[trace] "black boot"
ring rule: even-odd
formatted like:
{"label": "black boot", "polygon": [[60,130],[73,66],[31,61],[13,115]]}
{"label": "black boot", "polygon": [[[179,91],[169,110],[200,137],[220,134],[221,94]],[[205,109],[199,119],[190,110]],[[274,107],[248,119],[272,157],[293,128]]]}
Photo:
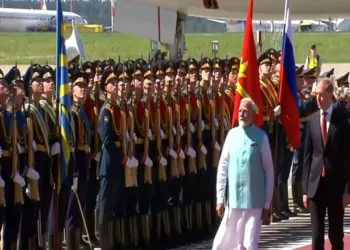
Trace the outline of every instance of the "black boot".
{"label": "black boot", "polygon": [[112,230],[112,229],[111,225],[107,222],[103,222],[105,223],[99,224],[99,228],[100,244],[101,250],[113,250]]}
{"label": "black boot", "polygon": [[66,241],[67,245],[66,249],[69,250],[75,250],[79,249],[79,247],[77,243],[77,231],[75,230],[66,230]]}
{"label": "black boot", "polygon": [[48,235],[48,250],[54,250],[55,249],[54,244],[54,235]]}

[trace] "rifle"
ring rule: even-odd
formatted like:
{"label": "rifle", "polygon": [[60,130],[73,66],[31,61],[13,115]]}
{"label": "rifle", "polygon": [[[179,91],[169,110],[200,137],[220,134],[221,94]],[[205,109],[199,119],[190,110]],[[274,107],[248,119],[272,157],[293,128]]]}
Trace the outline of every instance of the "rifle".
{"label": "rifle", "polygon": [[[186,137],[187,153],[190,148],[192,148],[192,133],[190,129],[191,123],[191,111],[190,94],[188,84],[189,86],[188,80],[187,78],[186,83],[186,89],[187,93],[186,100],[186,112],[187,110],[186,116],[187,114],[186,121]],[[193,157],[193,158],[189,156],[188,158],[189,170],[189,174],[195,174],[197,173],[196,164],[196,157]]]}
{"label": "rifle", "polygon": [[160,133],[161,127],[160,105],[160,101],[159,90],[157,91],[156,108],[156,132],[156,146],[158,158],[159,165],[158,168],[158,175],[159,181],[166,181],[166,176],[165,167],[167,166],[162,165],[161,162],[160,162],[163,156],[162,157],[161,146],[161,138]]}
{"label": "rifle", "polygon": [[225,128],[224,124],[225,116],[225,104],[226,106],[225,97],[225,84],[227,81],[227,72],[225,69],[223,77],[223,83],[221,87],[221,99],[220,116],[220,129],[219,127],[220,135],[220,144],[222,148],[225,140]]}
{"label": "rifle", "polygon": [[211,108],[211,132],[213,151],[213,166],[214,168],[218,166],[219,161],[220,157],[220,151],[218,151],[215,147],[217,142],[216,139],[216,128],[215,124],[216,114],[216,95],[214,87],[215,81],[214,77],[214,73],[213,73],[211,78],[212,84],[212,93],[210,102]]}
{"label": "rifle", "polygon": [[[167,94],[167,98],[168,114],[169,115],[168,120],[168,133],[169,133],[168,137],[169,141],[169,149],[172,150],[173,150],[174,144],[174,132],[173,130],[174,126],[173,119],[172,100],[170,92],[171,92],[171,85],[169,82],[169,86]],[[174,178],[178,178],[179,175],[177,167],[177,158],[175,158],[172,156],[170,156],[171,160],[170,164],[171,172],[171,177]]]}
{"label": "rifle", "polygon": [[[32,94],[31,88],[29,88],[28,102],[28,106],[26,111],[26,115],[28,143],[27,142],[28,150],[28,166],[29,168],[33,168],[34,162],[34,151],[33,146],[32,144],[34,135],[33,134],[33,121],[30,109],[31,104]],[[34,201],[38,201],[40,200],[38,188],[38,181],[36,181],[29,179],[29,183],[28,187],[29,191],[29,198]],[[31,72],[30,81],[31,81],[33,74],[33,69],[31,65]]]}
{"label": "rifle", "polygon": [[[93,150],[94,154],[97,154],[99,152],[100,148],[100,140],[98,132],[99,122],[99,118],[98,120],[100,110],[99,101],[99,97],[100,93],[99,90],[98,81],[94,81],[94,106],[93,110],[94,120],[94,129],[95,129],[93,137]],[[96,175],[98,179],[99,173],[99,169],[100,168],[96,167]]]}
{"label": "rifle", "polygon": [[[17,124],[16,111],[15,104],[16,88],[17,87],[13,86],[12,93],[12,142],[12,175],[14,176],[17,174],[18,170],[18,163],[17,134]],[[24,203],[23,196],[22,191],[23,193],[23,188],[18,184],[14,182],[14,198],[15,204],[17,203],[22,204]]]}
{"label": "rifle", "polygon": [[[135,106],[133,106],[133,95],[132,93],[130,97],[131,99],[131,100],[128,111],[129,111],[129,131],[130,129],[129,135],[132,136],[134,135],[134,114]],[[128,146],[128,156],[131,160],[132,159],[135,151],[135,144],[133,138],[130,138]],[[134,186],[138,186],[137,175],[137,167],[134,167],[131,169],[133,181]],[[129,93],[130,84],[128,84],[128,89],[126,93]]]}
{"label": "rifle", "polygon": [[198,165],[199,163],[198,168],[201,169],[205,169],[207,168],[206,163],[205,155],[202,149],[203,144],[202,143],[202,131],[201,127],[202,121],[202,93],[201,95],[202,88],[199,84],[199,89],[197,101],[198,110],[197,117],[197,133],[199,149],[198,154],[199,154]]}
{"label": "rifle", "polygon": [[[123,155],[127,158],[128,158],[127,149],[127,143],[126,132],[128,132],[128,130],[126,120],[126,112],[124,102],[124,89],[123,87],[120,103],[121,111],[121,125],[122,143],[122,147]],[[134,186],[134,182],[132,174],[131,167],[126,162],[125,169],[125,185],[126,187],[130,187]],[[123,81],[125,85],[125,75],[124,77],[125,71],[125,63],[123,63]]]}
{"label": "rifle", "polygon": [[177,130],[176,137],[177,152],[178,156],[177,160],[178,174],[181,176],[185,176],[184,161],[179,155],[180,153],[182,148],[181,141],[180,122],[181,116],[180,118],[181,110],[180,103],[181,87],[183,83],[183,80],[181,80],[181,84],[177,89],[177,93],[176,106],[176,132]]}
{"label": "rifle", "polygon": [[[149,111],[149,97],[150,99],[149,91],[150,85],[149,88],[147,90],[147,98],[145,106],[145,119],[144,146],[144,157],[142,157],[146,160],[148,156],[149,148],[149,137],[148,135],[150,118]],[[151,167],[150,167],[146,165],[144,167],[144,183],[147,184],[152,184],[152,180]]]}

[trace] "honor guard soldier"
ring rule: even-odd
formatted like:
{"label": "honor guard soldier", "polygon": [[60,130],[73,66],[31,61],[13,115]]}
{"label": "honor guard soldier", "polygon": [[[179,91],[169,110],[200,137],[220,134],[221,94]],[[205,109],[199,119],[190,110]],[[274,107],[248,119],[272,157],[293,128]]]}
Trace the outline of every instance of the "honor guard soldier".
{"label": "honor guard soldier", "polygon": [[[197,129],[198,140],[201,145],[201,153],[197,154],[199,158],[197,167],[198,169],[198,201],[200,202],[202,211],[195,213],[199,213],[204,216],[206,229],[211,230],[212,223],[211,216],[210,200],[211,196],[210,187],[207,183],[210,183],[208,177],[213,170],[213,156],[212,145],[213,139],[211,133],[212,118],[211,115],[212,109],[210,105],[210,101],[207,93],[212,80],[213,68],[212,62],[210,58],[204,57],[200,63],[200,74],[201,78],[199,83],[197,95],[199,100],[198,104],[199,111],[197,125],[200,125],[199,130]],[[202,236],[207,237],[206,232],[201,231]],[[204,214],[201,214],[203,210]]]}
{"label": "honor guard soldier", "polygon": [[217,215],[216,208],[216,182],[217,168],[219,163],[221,147],[219,143],[219,122],[220,118],[219,115],[221,108],[221,98],[218,89],[223,83],[225,64],[224,66],[224,61],[219,58],[215,58],[212,60],[213,66],[213,71],[211,79],[211,91],[208,96],[210,101],[210,106],[211,110],[210,117],[210,131],[212,140],[208,148],[212,155],[212,161],[208,163],[208,171],[207,175],[208,183],[208,193],[210,193],[209,202],[211,213],[210,217],[212,218],[213,226],[218,226],[219,222]]}
{"label": "honor guard soldier", "polygon": [[71,110],[71,116],[75,131],[75,139],[72,146],[74,147],[74,164],[72,169],[68,170],[68,175],[73,174],[73,181],[70,192],[67,212],[66,227],[66,235],[67,249],[70,250],[79,249],[81,232],[84,216],[79,209],[79,207],[84,207],[86,203],[87,187],[87,181],[89,169],[89,157],[90,147],[91,129],[87,113],[84,108],[84,103],[86,99],[89,77],[84,71],[76,71],[72,76],[72,84],[73,106]]}
{"label": "honor guard soldier", "polygon": [[12,122],[10,123],[11,135],[7,142],[11,143],[12,153],[11,166],[9,163],[9,169],[3,165],[2,174],[6,183],[5,189],[6,213],[4,222],[3,241],[3,249],[15,249],[17,245],[17,238],[19,234],[20,221],[22,214],[24,202],[23,197],[24,186],[26,185],[24,178],[26,176],[27,170],[25,159],[26,157],[26,143],[25,138],[26,124],[25,117],[21,109],[25,95],[23,83],[20,72],[15,65],[5,77],[7,82],[12,84],[12,98],[11,102],[12,108],[12,114],[9,118]]}
{"label": "honor guard soldier", "polygon": [[[85,112],[86,112],[91,129],[90,148],[90,164],[88,178],[87,183],[87,195],[85,211],[86,224],[91,244],[94,246],[98,246],[99,242],[96,236],[95,231],[95,212],[97,196],[99,187],[98,177],[97,173],[98,171],[98,162],[100,158],[101,145],[100,138],[98,132],[98,118],[102,103],[100,99],[99,90],[99,84],[96,78],[97,72],[95,73],[96,68],[94,66],[91,62],[86,62],[82,64],[82,70],[89,76],[89,80],[87,88],[86,99],[84,106]],[[87,236],[83,239],[87,244]]]}
{"label": "honor guard soldier", "polygon": [[[153,187],[152,172],[153,162],[151,159],[149,154],[150,150],[150,142],[152,134],[151,130],[150,111],[149,104],[151,95],[151,87],[154,80],[152,74],[150,65],[142,64],[140,61],[136,60],[134,68],[133,77],[134,92],[133,95],[133,105],[134,129],[137,139],[135,143],[135,156],[139,163],[137,170],[138,196],[138,202],[139,222],[141,235],[135,239],[136,243],[139,243],[142,248],[148,249],[151,243],[150,226],[150,209],[153,192]],[[136,231],[134,236],[138,236]]]}
{"label": "honor guard soldier", "polygon": [[[165,146],[164,155],[167,159],[168,163],[166,170],[167,173],[168,203],[172,219],[168,226],[171,231],[172,242],[170,243],[173,245],[177,243],[179,238],[181,235],[181,220],[179,212],[180,202],[179,198],[181,190],[181,186],[178,165],[178,161],[180,162],[180,158],[178,159],[178,155],[176,151],[176,143],[175,141],[177,132],[181,132],[176,130],[176,100],[173,95],[173,91],[175,84],[176,66],[174,61],[167,61],[164,65],[165,75],[164,88],[164,92],[163,97],[166,103],[166,111],[165,111],[167,118],[163,121],[168,124],[165,125],[163,129],[165,133],[164,146]],[[168,217],[168,214],[165,216]]]}
{"label": "honor guard soldier", "polygon": [[153,169],[154,177],[155,191],[152,202],[152,213],[154,217],[154,239],[155,247],[162,247],[159,245],[166,244],[170,239],[170,228],[168,212],[167,210],[168,206],[168,201],[167,178],[166,171],[167,167],[170,167],[168,162],[165,157],[167,157],[166,151],[168,135],[167,108],[167,104],[163,97],[164,79],[165,78],[164,65],[161,61],[154,63],[153,72],[152,72],[155,78],[153,102],[151,104],[151,113],[152,121],[154,121],[154,125],[152,128],[152,132],[155,139],[155,149],[151,153],[154,164]]}
{"label": "honor guard soldier", "polygon": [[295,213],[306,213],[308,209],[305,209],[303,205],[302,192],[302,177],[304,157],[304,150],[305,134],[306,124],[309,117],[312,113],[318,109],[317,104],[314,98],[310,97],[307,98],[302,92],[303,84],[304,82],[303,77],[304,65],[296,68],[297,82],[298,93],[299,101],[299,107],[300,127],[301,139],[299,148],[295,151],[293,156],[292,177],[292,193]]}
{"label": "honor guard soldier", "polygon": [[312,92],[313,92],[313,88],[316,81],[317,75],[317,69],[315,68],[311,68],[313,69],[304,69],[303,73],[304,81],[304,94],[306,97],[306,98],[310,97]]}
{"label": "honor guard soldier", "polygon": [[[231,115],[232,114],[233,114],[234,109],[235,97],[236,84],[238,79],[238,74],[240,65],[240,61],[237,57],[233,57],[225,61],[225,68],[226,70],[226,67],[229,72],[227,86],[225,90],[225,100],[228,106]],[[230,124],[232,119],[232,117],[229,121]]]}
{"label": "honor guard soldier", "polygon": [[131,60],[116,65],[116,72],[122,87],[122,92],[118,96],[120,103],[121,110],[125,113],[126,120],[125,122],[126,130],[124,138],[125,142],[122,147],[130,164],[125,167],[125,208],[124,217],[122,221],[122,227],[125,223],[125,230],[122,242],[125,248],[128,249],[136,248],[137,240],[137,211],[138,191],[137,170],[139,163],[135,156],[134,146],[137,141],[134,126],[135,122],[134,121],[132,88],[132,79],[134,72],[134,62]]}
{"label": "honor guard soldier", "polygon": [[[44,236],[47,231],[47,226],[49,208],[52,192],[50,180],[51,180],[51,168],[52,160],[50,154],[50,148],[47,128],[44,119],[44,111],[40,104],[41,96],[43,92],[43,84],[40,72],[40,65],[31,65],[27,70],[24,76],[24,85],[27,98],[27,102],[24,107],[28,127],[27,134],[27,141],[33,141],[33,144],[28,143],[28,157],[27,155],[28,173],[30,170],[32,176],[40,178],[38,183],[36,178],[28,178],[28,194],[24,196],[25,202],[21,225],[21,231],[22,249],[37,249],[37,247],[41,249],[45,247]],[[38,232],[38,245],[33,245],[36,243],[35,236]],[[39,173],[32,172],[36,170]],[[35,170],[33,169],[35,163]]]}
{"label": "honor guard soldier", "polygon": [[[278,145],[275,145],[276,138],[275,130],[276,132],[276,126],[281,126],[280,124],[276,124],[276,116],[278,116],[280,112],[280,108],[278,108],[278,96],[274,85],[271,81],[271,70],[272,62],[269,51],[265,51],[258,59],[259,68],[260,74],[260,87],[262,92],[263,110],[263,114],[264,124],[262,128],[266,133],[268,135],[271,147],[273,148]],[[279,213],[277,209],[278,209],[276,204],[273,208],[273,214],[272,219],[274,223],[282,219],[286,219],[288,218]],[[277,168],[279,164],[278,160],[278,156],[275,154],[273,154],[275,168]]]}
{"label": "honor guard soldier", "polygon": [[[121,228],[122,224],[121,222],[124,217],[125,174],[125,169],[132,164],[128,161],[125,153],[123,152],[122,143],[126,133],[125,128],[122,124],[125,124],[125,117],[118,102],[117,97],[122,95],[123,87],[123,83],[114,71],[113,67],[109,67],[104,70],[101,80],[100,89],[107,92],[106,100],[101,109],[99,119],[99,132],[102,142],[102,149],[99,164],[99,175],[100,187],[98,195],[99,223],[99,234],[101,249],[105,250],[115,249],[116,240],[121,244]],[[112,229],[115,221],[115,230]],[[118,239],[114,240],[117,235]]]}
{"label": "honor guard soldier", "polygon": [[337,105],[341,106],[342,107],[349,108],[349,100],[350,96],[349,91],[349,72],[341,76],[336,79],[337,84],[337,88],[338,96]]}
{"label": "honor guard soldier", "polygon": [[2,179],[2,174],[5,177],[6,170],[2,170],[8,168],[7,172],[11,169],[9,158],[10,160],[10,155],[9,148],[11,147],[9,139],[10,137],[10,127],[11,123],[10,116],[9,112],[6,110],[9,97],[10,97],[10,89],[8,84],[5,78],[2,70],[0,68],[0,228],[1,230],[3,225],[5,214],[5,182],[3,178]]}
{"label": "honor guard soldier", "polygon": [[93,68],[95,73],[94,80],[94,86],[98,86],[99,98],[103,103],[105,99],[105,91],[100,91],[100,87],[101,78],[103,71],[103,65],[101,61],[97,60],[92,63],[93,64]]}
{"label": "honor guard soldier", "polygon": [[280,79],[279,76],[279,72],[277,72],[276,68],[279,62],[278,61],[279,53],[274,49],[272,48],[268,50],[269,56],[271,60],[272,63],[271,68],[271,80],[274,85],[276,91],[280,90],[279,89],[279,83]]}

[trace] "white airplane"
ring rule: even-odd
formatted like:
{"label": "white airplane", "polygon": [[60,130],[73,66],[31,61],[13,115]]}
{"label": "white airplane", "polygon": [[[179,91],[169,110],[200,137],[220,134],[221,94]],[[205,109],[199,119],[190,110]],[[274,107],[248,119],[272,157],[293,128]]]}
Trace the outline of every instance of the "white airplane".
{"label": "white airplane", "polygon": [[[56,23],[56,11],[52,10],[44,10],[24,9],[4,8],[0,8],[0,32],[17,32],[40,31],[55,31]],[[77,24],[82,23],[86,24],[87,22],[80,16],[74,13],[70,12],[63,12],[63,18],[65,23],[70,23],[73,19]]]}
{"label": "white airplane", "polygon": [[[111,0],[111,6],[116,6],[114,15],[112,16],[113,31],[132,34],[142,36],[163,43],[167,48],[173,58],[180,54],[183,55],[186,50],[185,35],[185,23],[187,16],[193,16],[216,19],[246,20],[246,17],[249,0]],[[350,10],[349,0],[292,0],[290,3],[292,19],[303,20],[303,19],[314,20],[326,19],[330,17],[335,18],[345,18],[349,16]],[[285,0],[255,0],[253,18],[256,20],[283,20],[284,16]],[[213,40],[215,40],[215,34],[213,34]]]}

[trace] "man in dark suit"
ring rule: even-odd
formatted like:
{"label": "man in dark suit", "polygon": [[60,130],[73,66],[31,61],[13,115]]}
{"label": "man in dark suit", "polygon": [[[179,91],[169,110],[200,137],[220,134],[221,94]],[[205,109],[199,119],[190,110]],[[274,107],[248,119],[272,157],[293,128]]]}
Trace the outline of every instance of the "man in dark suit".
{"label": "man in dark suit", "polygon": [[349,156],[349,145],[347,135],[349,127],[348,119],[343,109],[333,106],[332,102],[334,87],[329,77],[319,80],[316,90],[318,107],[321,109],[311,115],[306,127],[306,134],[303,179],[303,201],[305,207],[310,207],[311,212],[312,232],[312,250],[320,250],[324,249],[325,212],[327,208],[329,221],[329,239],[332,245],[332,250],[344,250],[343,237],[343,220],[344,214],[343,199],[347,200],[349,197],[350,177],[349,179],[348,168],[350,168]]}

